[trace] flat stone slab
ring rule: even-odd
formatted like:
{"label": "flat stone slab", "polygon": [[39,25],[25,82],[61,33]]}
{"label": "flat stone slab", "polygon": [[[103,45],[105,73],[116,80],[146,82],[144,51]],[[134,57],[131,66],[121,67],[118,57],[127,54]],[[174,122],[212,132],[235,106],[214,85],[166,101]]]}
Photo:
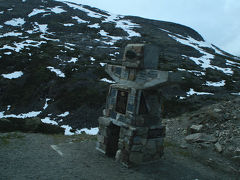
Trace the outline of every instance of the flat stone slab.
{"label": "flat stone slab", "polygon": [[212,142],[212,143],[217,141],[217,140],[214,136],[206,134],[207,133],[193,133],[195,134],[191,134],[185,137],[185,139],[188,143],[192,143],[196,142],[200,143],[201,142]]}

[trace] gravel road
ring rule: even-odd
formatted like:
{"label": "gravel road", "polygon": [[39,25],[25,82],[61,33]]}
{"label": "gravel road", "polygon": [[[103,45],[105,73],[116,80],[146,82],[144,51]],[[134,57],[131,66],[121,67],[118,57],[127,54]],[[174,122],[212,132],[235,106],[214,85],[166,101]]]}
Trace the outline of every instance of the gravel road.
{"label": "gravel road", "polygon": [[220,179],[233,179],[228,175],[215,171],[209,167],[204,166],[188,157],[182,156],[166,148],[164,157],[160,161],[131,168],[127,168],[118,163],[113,159],[106,157],[95,149],[96,141],[92,140],[78,141],[76,136],[50,135],[27,133],[18,133],[0,133],[0,179],[5,180],[11,179],[12,180],[38,179],[43,180],[47,179],[56,180],[62,179],[93,180],[148,180],[181,179],[185,180]]}

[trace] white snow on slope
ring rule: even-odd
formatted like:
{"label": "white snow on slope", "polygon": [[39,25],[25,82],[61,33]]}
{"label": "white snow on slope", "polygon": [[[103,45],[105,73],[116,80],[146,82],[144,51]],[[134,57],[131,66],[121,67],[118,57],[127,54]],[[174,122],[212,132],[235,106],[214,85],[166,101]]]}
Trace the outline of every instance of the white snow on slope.
{"label": "white snow on slope", "polygon": [[40,120],[43,121],[41,122],[48,124],[57,125],[59,124],[55,121],[50,119],[50,117],[46,117]]}
{"label": "white snow on slope", "polygon": [[72,63],[76,63],[78,60],[78,58],[71,58],[71,60],[67,62]]}
{"label": "white snow on slope", "polygon": [[188,70],[180,68],[177,68],[178,71],[184,71],[192,73],[197,76],[202,76],[206,74],[207,73],[195,70]]}
{"label": "white snow on slope", "polygon": [[26,118],[30,118],[38,116],[41,112],[42,111],[34,111],[26,113],[22,113],[17,115],[13,114],[4,115],[5,112],[3,111],[4,112],[0,112],[0,118],[24,118],[22,119]]}
{"label": "white snow on slope", "polygon": [[0,47],[0,51],[2,49],[7,49],[12,50],[16,52],[19,52],[26,47],[30,46],[33,47],[38,47],[42,44],[47,42],[45,41],[39,41],[41,42],[30,40],[25,40],[25,41],[17,43],[15,42],[12,44],[15,46],[4,45],[1,49]]}
{"label": "white snow on slope", "polygon": [[96,24],[88,25],[88,27],[92,28],[96,28],[96,29],[100,28],[100,25],[98,23],[94,23]]}
{"label": "white snow on slope", "polygon": [[4,37],[15,36],[20,36],[23,34],[21,33],[20,33],[12,31],[13,32],[10,32],[0,35],[0,38]]}
{"label": "white snow on slope", "polygon": [[69,112],[67,111],[59,115],[56,116],[60,117],[65,117],[69,115]]}
{"label": "white snow on slope", "polygon": [[46,24],[39,24],[36,22],[35,21],[35,25],[37,25],[39,29],[39,31],[43,33],[47,33],[48,27],[48,25]]}
{"label": "white snow on slope", "polygon": [[64,13],[62,12],[67,12],[59,6],[57,6],[53,8],[47,8],[49,9],[53,12],[57,14]]}
{"label": "white snow on slope", "polygon": [[63,26],[69,27],[75,25],[71,23],[67,23],[62,25],[65,25]]}
{"label": "white snow on slope", "polygon": [[64,78],[65,76],[65,75],[61,70],[57,69],[53,68],[55,67],[48,66],[47,69],[48,69],[52,72],[56,73],[57,76],[60,77]]}
{"label": "white snow on slope", "polygon": [[84,133],[91,135],[96,135],[98,133],[99,129],[97,126],[96,128],[92,128],[90,129],[84,128],[80,130],[77,130],[77,134],[81,134],[82,132],[86,132]]}
{"label": "white snow on slope", "polygon": [[[100,30],[99,34],[104,38],[102,39],[106,39],[108,41],[101,41],[105,43],[105,44],[114,45],[114,43],[118,41],[119,40],[124,39],[122,37],[114,36],[107,35],[110,34],[103,30]],[[110,40],[107,39],[110,38]]]}
{"label": "white snow on slope", "polygon": [[190,46],[194,48],[200,52],[202,54],[203,54],[202,56],[197,58],[195,57],[189,57],[189,59],[193,61],[198,65],[204,69],[202,70],[206,70],[208,68],[215,69],[221,71],[226,74],[228,75],[232,75],[233,73],[232,69],[230,68],[224,68],[216,66],[211,64],[211,60],[214,59],[215,56],[203,50],[202,47],[205,47],[206,43],[202,41],[198,41],[190,37],[184,37],[180,35],[176,34],[172,35],[173,33],[167,35],[169,36],[175,40],[185,45]]}
{"label": "white snow on slope", "polygon": [[106,82],[111,84],[116,82],[111,80],[110,80],[106,78],[102,78],[100,81]]}
{"label": "white snow on slope", "polygon": [[223,80],[218,82],[206,81],[206,84],[205,85],[209,86],[220,87],[225,86],[225,80]]}
{"label": "white snow on slope", "polygon": [[56,14],[61,14],[59,13],[67,12],[59,6],[56,6],[56,7],[44,9],[35,9],[37,8],[33,9],[33,11],[27,15],[29,16],[27,17],[31,17],[36,15],[39,14],[52,12]]}
{"label": "white snow on slope", "polygon": [[28,13],[28,17],[31,17],[41,13],[49,12],[47,10],[43,9],[33,9],[33,10],[29,15]]}
{"label": "white snow on slope", "polygon": [[0,75],[7,79],[15,79],[20,78],[23,74],[23,72],[21,71],[15,71],[15,72],[7,74],[4,74]]}
{"label": "white snow on slope", "polygon": [[3,28],[2,24],[1,26],[0,24],[0,29]]}
{"label": "white snow on slope", "polygon": [[[131,20],[122,19],[125,17],[123,16],[107,13],[109,15],[104,15],[90,10],[85,8],[81,5],[73,4],[72,3],[61,0],[55,0],[62,2],[66,4],[70,7],[74,9],[77,9],[86,12],[88,16],[96,18],[104,18],[103,23],[106,22],[116,23],[116,28],[120,28],[127,32],[129,35],[128,34],[128,39],[135,36],[140,37],[141,37],[141,34],[137,32],[134,31],[133,28],[138,28],[141,26],[137,24],[130,21]],[[96,26],[92,26],[95,28],[98,28],[97,24]]]}
{"label": "white snow on slope", "polygon": [[[101,18],[103,15],[99,13],[97,13],[93,11],[89,10],[85,8],[81,5],[74,4],[66,2],[64,2],[66,4],[70,7],[74,9],[77,9],[87,13],[88,16],[95,18]],[[63,2],[61,0],[55,0],[58,1]]]}
{"label": "white snow on slope", "polygon": [[198,95],[215,95],[213,93],[203,92],[196,92],[194,89],[190,88],[191,89],[187,92],[187,96],[190,96],[195,94]]}
{"label": "white snow on slope", "polygon": [[4,24],[14,26],[23,26],[21,25],[25,24],[25,20],[22,18],[12,18],[14,19],[5,22]]}
{"label": "white snow on slope", "polygon": [[44,111],[48,106],[48,101],[52,99],[46,98],[44,108],[43,106]]}
{"label": "white snow on slope", "polygon": [[71,18],[78,21],[77,22],[80,24],[81,23],[89,23],[89,21],[86,21],[82,19],[77,16],[75,16]]}
{"label": "white snow on slope", "polygon": [[4,11],[0,11],[0,14],[4,14]]}

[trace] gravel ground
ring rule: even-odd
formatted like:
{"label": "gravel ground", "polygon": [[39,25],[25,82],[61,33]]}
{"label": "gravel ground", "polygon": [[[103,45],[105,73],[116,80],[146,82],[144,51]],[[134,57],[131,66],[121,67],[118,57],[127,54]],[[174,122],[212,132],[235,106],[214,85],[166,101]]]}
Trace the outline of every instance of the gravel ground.
{"label": "gravel ground", "polygon": [[166,148],[164,157],[159,161],[150,164],[146,164],[132,168],[127,168],[100,153],[95,148],[96,140],[85,140],[79,136],[48,135],[28,133],[18,133],[0,133],[0,179],[6,180],[9,179],[13,180],[32,179],[49,179],[53,180],[58,179],[67,179],[90,180],[94,179],[103,180],[137,180],[180,179],[187,179],[192,180],[199,179],[234,179],[234,176],[230,176],[213,169],[211,167],[205,166],[195,161],[183,154],[179,153],[172,148]]}

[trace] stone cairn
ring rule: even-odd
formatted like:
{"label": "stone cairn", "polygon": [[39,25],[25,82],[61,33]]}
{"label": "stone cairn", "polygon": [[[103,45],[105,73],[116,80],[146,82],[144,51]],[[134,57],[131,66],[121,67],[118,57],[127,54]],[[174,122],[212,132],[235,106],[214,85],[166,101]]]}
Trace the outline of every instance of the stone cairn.
{"label": "stone cairn", "polygon": [[158,48],[152,45],[140,44],[130,44],[126,46],[121,65],[112,65],[108,64],[104,67],[106,71],[116,83],[111,85],[110,84],[106,102],[106,107],[103,112],[103,116],[98,118],[99,126],[98,140],[96,149],[110,157],[115,157],[117,161],[121,162],[127,167],[151,161],[158,160],[163,154],[163,145],[165,134],[165,126],[162,125],[161,120],[161,105],[159,97],[157,95],[157,88],[168,81],[168,72],[157,70],[159,57],[158,52],[159,52]]}

